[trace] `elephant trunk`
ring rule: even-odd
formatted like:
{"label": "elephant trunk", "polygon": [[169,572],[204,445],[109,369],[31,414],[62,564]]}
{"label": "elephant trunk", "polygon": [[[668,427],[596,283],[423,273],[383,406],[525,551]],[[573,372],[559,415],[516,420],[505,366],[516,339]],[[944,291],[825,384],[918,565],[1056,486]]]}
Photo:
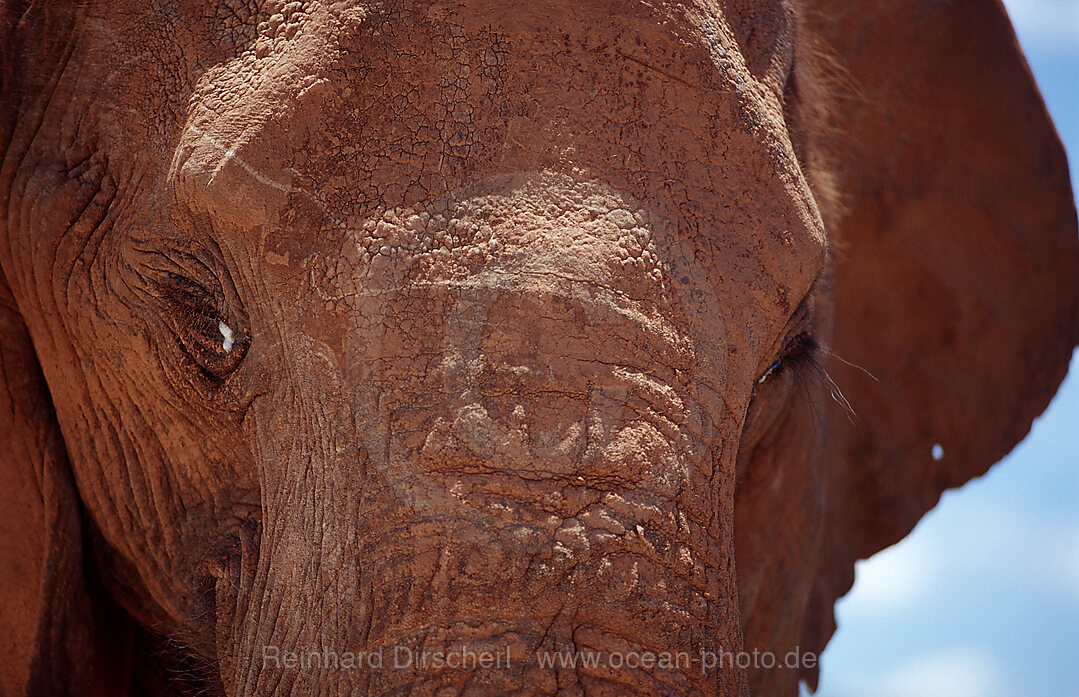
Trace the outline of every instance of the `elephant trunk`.
{"label": "elephant trunk", "polygon": [[[580,404],[557,393],[495,390],[511,403],[499,417],[481,395],[456,406],[433,402],[409,416],[427,424],[418,437],[401,419],[373,415],[336,430],[324,428],[317,454],[312,454],[312,438],[296,437],[284,460],[273,460],[274,488],[264,483],[263,525],[256,572],[235,636],[236,676],[226,682],[233,694],[441,694],[444,687],[461,694],[742,695],[745,680],[735,666],[709,664],[707,655],[741,650],[732,540],[730,482],[717,472],[713,454],[687,422],[678,428],[658,417],[660,402],[634,401],[634,388],[595,376],[591,395]],[[312,403],[281,414],[316,425],[347,420]],[[568,419],[559,424],[538,417],[557,413]],[[359,443],[345,443],[345,433],[355,434]]]}
{"label": "elephant trunk", "polygon": [[485,511],[445,502],[422,512],[388,511],[382,521],[367,517],[347,540],[338,537],[345,506],[332,512],[316,498],[291,516],[271,521],[264,538],[258,601],[250,605],[238,654],[248,659],[239,677],[237,694],[437,694],[451,686],[456,694],[638,694],[643,695],[742,694],[741,678],[706,663],[708,653],[740,650],[729,536],[705,527],[673,502],[626,492],[594,490],[595,483],[521,483],[518,495],[490,502]]}

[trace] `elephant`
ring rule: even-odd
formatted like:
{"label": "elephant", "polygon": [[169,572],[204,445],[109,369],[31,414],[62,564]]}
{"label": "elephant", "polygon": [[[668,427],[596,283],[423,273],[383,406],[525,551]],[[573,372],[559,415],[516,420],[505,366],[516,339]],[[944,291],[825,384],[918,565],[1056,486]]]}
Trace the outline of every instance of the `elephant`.
{"label": "elephant", "polygon": [[1057,389],[1079,337],[1079,239],[1065,156],[999,0],[551,0],[302,0],[3,0],[0,4],[0,409],[3,535],[0,544],[3,695],[792,695],[817,679],[815,660],[834,630],[833,603],[852,586],[854,562],[900,540],[948,489],[981,475],[1022,439]]}

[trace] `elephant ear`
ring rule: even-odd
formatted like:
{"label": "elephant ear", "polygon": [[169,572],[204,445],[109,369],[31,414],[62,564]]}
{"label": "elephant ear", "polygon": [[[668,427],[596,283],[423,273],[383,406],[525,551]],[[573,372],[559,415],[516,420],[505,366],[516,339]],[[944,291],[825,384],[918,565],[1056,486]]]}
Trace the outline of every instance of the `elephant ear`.
{"label": "elephant ear", "polygon": [[118,678],[125,652],[122,622],[109,622],[114,605],[85,577],[81,512],[61,430],[55,416],[50,393],[28,329],[8,281],[15,264],[11,264],[12,240],[7,207],[16,166],[38,124],[19,115],[32,112],[29,106],[47,92],[59,72],[72,25],[66,4],[0,0],[0,259],[0,586],[5,594],[0,605],[0,695],[122,695],[125,681]]}
{"label": "elephant ear", "polygon": [[830,409],[827,440],[826,507],[821,559],[803,639],[806,650],[821,649],[834,630],[832,603],[852,585],[854,563],[902,539],[944,492],[984,473],[1025,436],[1062,381],[1079,334],[1079,241],[1065,155],[999,0],[811,0],[808,14],[852,87],[834,104],[832,157],[844,206],[831,223],[837,250],[835,269],[835,330],[828,370],[857,414],[852,420],[840,409]]}
{"label": "elephant ear", "polygon": [[0,693],[7,695],[66,695],[86,684],[95,644],[90,625],[91,607],[83,576],[82,538],[78,504],[61,435],[54,416],[49,395],[23,320],[0,276],[0,430],[4,435],[4,445],[0,452],[0,513],[4,534],[0,535],[0,584],[6,595],[0,606]]}

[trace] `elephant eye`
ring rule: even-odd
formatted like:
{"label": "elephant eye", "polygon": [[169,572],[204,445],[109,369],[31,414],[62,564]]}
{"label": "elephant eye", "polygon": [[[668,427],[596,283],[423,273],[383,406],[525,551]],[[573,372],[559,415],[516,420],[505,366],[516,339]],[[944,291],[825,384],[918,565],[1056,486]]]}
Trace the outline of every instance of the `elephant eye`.
{"label": "elephant eye", "polygon": [[200,283],[176,274],[168,273],[162,285],[162,296],[168,301],[169,307],[166,313],[165,322],[185,355],[204,378],[217,382],[221,381],[238,368],[244,357],[250,341],[239,320],[229,316],[225,308],[223,293],[208,288]]}
{"label": "elephant eye", "polygon": [[817,359],[820,347],[814,338],[807,332],[801,332],[790,340],[782,353],[761,376],[757,381],[758,385],[787,371],[808,368],[814,374],[818,374],[821,369]]}
{"label": "elephant eye", "polygon": [[783,359],[781,358],[775,361],[762,375],[756,383],[760,384],[764,383],[769,377],[779,370],[782,366]]}

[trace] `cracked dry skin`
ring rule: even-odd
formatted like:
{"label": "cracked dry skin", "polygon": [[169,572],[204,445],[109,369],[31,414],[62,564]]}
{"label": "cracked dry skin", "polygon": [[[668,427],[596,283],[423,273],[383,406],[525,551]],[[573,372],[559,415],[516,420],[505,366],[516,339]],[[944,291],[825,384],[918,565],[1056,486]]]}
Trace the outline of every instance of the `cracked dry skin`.
{"label": "cracked dry skin", "polygon": [[[819,653],[832,630],[831,603],[850,586],[852,562],[900,539],[945,489],[980,474],[1020,439],[1056,389],[1079,332],[1079,255],[1064,156],[996,3],[668,2],[188,2],[0,2],[1,73],[0,424],[12,444],[1,456],[3,522],[27,532],[0,541],[0,580],[13,596],[0,615],[4,694],[457,695],[793,695],[815,665],[701,664],[702,652]],[[399,650],[507,652],[497,667],[392,664]],[[382,653],[384,665],[337,669],[266,658],[313,651]],[[543,665],[543,654],[598,651],[600,665]],[[646,652],[687,656],[673,665],[626,665]]]}

